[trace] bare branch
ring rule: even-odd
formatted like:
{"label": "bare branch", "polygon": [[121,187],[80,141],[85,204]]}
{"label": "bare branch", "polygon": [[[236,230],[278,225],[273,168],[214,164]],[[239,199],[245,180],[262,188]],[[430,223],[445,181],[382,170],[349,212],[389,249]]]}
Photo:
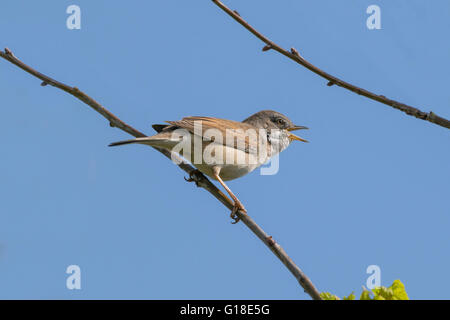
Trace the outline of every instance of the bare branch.
{"label": "bare branch", "polygon": [[[44,86],[50,85],[60,89],[72,95],[88,105],[108,120],[111,127],[116,127],[136,137],[143,137],[146,135],[128,125],[106,109],[99,103],[75,87],[71,87],[55,80],[33,69],[14,56],[14,55],[7,47],[4,52],[0,50],[0,56],[10,62],[42,81],[41,85]],[[272,237],[267,235],[261,227],[248,215],[238,210],[237,214],[240,219],[275,255],[287,268],[294,276],[307,293],[315,300],[320,300],[320,294],[310,280],[285,252],[282,247],[273,240]],[[233,202],[221,191],[204,175],[187,163],[183,161],[178,166],[190,176],[197,186],[205,189],[230,210],[233,208]],[[181,158],[164,149],[154,148],[170,159],[173,157],[181,161]]]}
{"label": "bare branch", "polygon": [[250,32],[266,44],[266,46],[261,50],[266,51],[272,49],[278,52],[301,65],[320,76],[328,80],[327,86],[331,86],[336,85],[368,98],[379,102],[399,110],[411,116],[428,121],[443,127],[450,129],[450,121],[437,115],[431,111],[427,113],[408,105],[389,99],[382,95],[378,95],[366,90],[353,85],[327,73],[313,65],[302,57],[295,48],[291,48],[291,52],[286,50],[276,44],[260,33],[249,24],[238,14],[230,9],[218,0],[212,0],[214,3]]}

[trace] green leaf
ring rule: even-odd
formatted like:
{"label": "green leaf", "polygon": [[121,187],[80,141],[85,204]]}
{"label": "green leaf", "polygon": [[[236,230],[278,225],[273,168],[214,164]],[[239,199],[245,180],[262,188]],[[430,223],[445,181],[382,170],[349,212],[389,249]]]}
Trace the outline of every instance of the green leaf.
{"label": "green leaf", "polygon": [[393,300],[393,293],[392,289],[381,286],[380,287],[376,287],[372,289],[372,291],[374,294],[374,300]]}
{"label": "green leaf", "polygon": [[[363,292],[361,293],[360,300],[410,300],[405,290],[403,283],[399,280],[395,280],[391,286],[387,287],[381,286],[373,288],[371,291],[364,288]],[[320,293],[320,295],[323,300],[341,300],[337,296],[327,292]],[[355,296],[353,292],[348,296],[343,298],[343,300],[355,300]]]}
{"label": "green leaf", "polygon": [[360,300],[373,300],[370,295],[370,291],[364,289],[362,293],[361,292]]}
{"label": "green leaf", "polygon": [[320,292],[320,297],[324,300],[340,300],[337,296],[332,294],[328,292],[322,292],[321,294]]}
{"label": "green leaf", "polygon": [[343,300],[355,300],[355,296],[353,292],[348,296],[347,297],[343,297]]}
{"label": "green leaf", "polygon": [[395,300],[409,300],[409,298],[407,294],[403,283],[399,280],[395,280],[391,286],[390,288],[393,292],[394,301]]}
{"label": "green leaf", "polygon": [[409,300],[409,298],[405,290],[403,283],[399,280],[395,280],[391,286],[387,288],[382,286],[378,287],[372,289],[373,292],[375,297],[373,298],[376,300]]}

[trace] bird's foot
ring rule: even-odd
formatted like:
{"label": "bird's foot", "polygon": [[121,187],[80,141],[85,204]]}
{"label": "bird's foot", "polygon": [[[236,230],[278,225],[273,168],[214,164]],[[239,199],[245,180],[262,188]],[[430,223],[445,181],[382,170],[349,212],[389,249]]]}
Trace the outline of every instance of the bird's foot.
{"label": "bird's foot", "polygon": [[189,178],[184,177],[185,181],[190,182],[195,182],[195,183],[198,188],[199,184],[199,177],[201,174],[201,172],[199,170],[195,169],[196,170],[192,170],[189,174]]}
{"label": "bird's foot", "polygon": [[234,202],[234,203],[230,216],[233,220],[232,224],[236,224],[237,223],[240,221],[240,217],[237,214],[238,211],[245,213],[247,212],[245,208],[242,203],[238,200]]}

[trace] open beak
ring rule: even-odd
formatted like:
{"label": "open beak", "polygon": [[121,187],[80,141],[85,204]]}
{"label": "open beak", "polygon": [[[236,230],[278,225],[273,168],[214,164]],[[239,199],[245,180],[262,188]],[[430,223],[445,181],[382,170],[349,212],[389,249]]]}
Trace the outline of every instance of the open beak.
{"label": "open beak", "polygon": [[293,126],[295,127],[288,128],[287,131],[289,131],[289,135],[288,137],[291,141],[295,140],[304,142],[308,142],[308,141],[302,138],[295,135],[296,134],[291,133],[291,131],[299,130],[308,129],[308,127],[302,126]]}

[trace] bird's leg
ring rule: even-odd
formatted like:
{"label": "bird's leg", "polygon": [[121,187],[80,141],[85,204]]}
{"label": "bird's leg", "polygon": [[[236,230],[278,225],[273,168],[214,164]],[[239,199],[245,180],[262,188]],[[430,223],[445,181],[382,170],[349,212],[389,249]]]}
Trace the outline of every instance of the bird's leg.
{"label": "bird's leg", "polygon": [[236,212],[240,210],[245,213],[247,212],[244,206],[243,205],[236,196],[235,196],[231,190],[224,182],[220,177],[220,167],[213,167],[213,174],[214,176],[224,188],[228,193],[234,202],[232,211],[230,215],[230,217],[234,220],[233,224],[237,223],[241,219],[237,216]]}

